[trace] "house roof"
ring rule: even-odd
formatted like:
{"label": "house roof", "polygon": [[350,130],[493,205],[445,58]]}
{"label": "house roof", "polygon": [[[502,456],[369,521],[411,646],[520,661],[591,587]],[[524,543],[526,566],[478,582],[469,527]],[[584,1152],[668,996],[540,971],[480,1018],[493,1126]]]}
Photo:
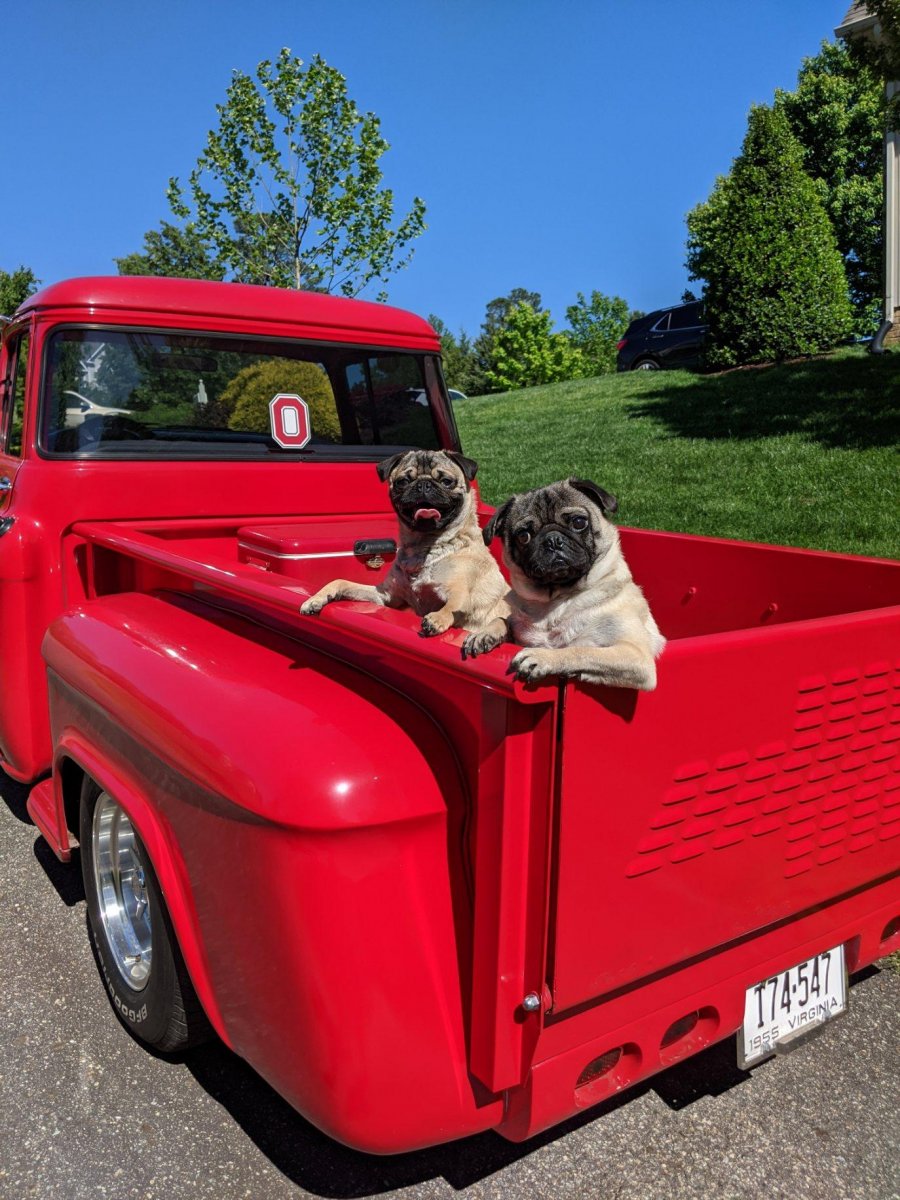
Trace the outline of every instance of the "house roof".
{"label": "house roof", "polygon": [[330,341],[343,335],[355,341],[402,341],[411,347],[436,350],[439,344],[436,333],[424,319],[406,311],[383,304],[309,292],[231,283],[137,276],[79,277],[50,285],[27,298],[19,308],[18,313],[49,308],[83,310],[84,318],[111,310],[134,316],[150,315],[218,321],[259,322],[282,326],[304,326],[304,336],[320,336]]}
{"label": "house roof", "polygon": [[865,0],[854,0],[839,26],[835,30],[835,35],[844,38],[864,34],[876,34],[877,18],[869,13],[866,7]]}

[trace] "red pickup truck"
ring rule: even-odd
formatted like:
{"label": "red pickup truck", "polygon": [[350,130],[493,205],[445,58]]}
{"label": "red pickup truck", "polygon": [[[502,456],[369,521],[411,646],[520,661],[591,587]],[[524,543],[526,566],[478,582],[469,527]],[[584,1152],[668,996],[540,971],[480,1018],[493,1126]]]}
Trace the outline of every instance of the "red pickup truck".
{"label": "red pickup truck", "polygon": [[314,619],[298,612],[305,597],[336,575],[376,582],[395,553],[395,520],[374,464],[405,446],[460,448],[432,328],[394,308],[311,294],[171,279],[97,278],[59,283],[30,298],[3,327],[0,441],[0,754],[7,773],[33,786],[28,811],[63,862],[79,844],[92,934],[105,985],[123,1022],[150,1046],[172,1051],[213,1030],[315,1124],[342,1142],[373,1152],[404,1151],[492,1128],[518,1141],[735,1033],[744,1065],[791,1045],[848,1006],[846,976],[900,945],[900,563],[626,529],[622,546],[669,642],[653,694],[567,683],[520,684],[506,673],[514,648],[463,661],[461,630],[423,641],[412,612],[339,602]]}

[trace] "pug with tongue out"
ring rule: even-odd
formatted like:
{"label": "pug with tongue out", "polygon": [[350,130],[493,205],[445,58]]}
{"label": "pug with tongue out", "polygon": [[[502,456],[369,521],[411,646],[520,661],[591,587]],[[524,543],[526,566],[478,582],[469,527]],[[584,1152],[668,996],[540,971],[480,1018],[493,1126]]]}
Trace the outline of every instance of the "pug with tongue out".
{"label": "pug with tongue out", "polygon": [[399,519],[398,554],[385,579],[375,586],[339,579],[329,583],[301,606],[302,614],[318,614],[325,605],[336,600],[368,601],[395,608],[410,607],[422,618],[420,636],[434,636],[454,627],[479,632],[498,618],[503,619],[511,612],[506,601],[508,588],[491,553],[486,548],[478,522],[472,484],[478,465],[458,452],[412,450],[394,455],[376,465],[380,479],[388,483],[390,498]]}

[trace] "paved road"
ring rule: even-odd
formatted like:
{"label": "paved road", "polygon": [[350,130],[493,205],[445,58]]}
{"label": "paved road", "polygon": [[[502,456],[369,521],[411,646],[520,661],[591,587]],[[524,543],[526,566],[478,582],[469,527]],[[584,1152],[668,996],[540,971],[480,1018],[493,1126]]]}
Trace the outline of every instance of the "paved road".
{"label": "paved road", "polygon": [[604,1200],[754,1199],[879,1200],[900,1197],[900,1018],[900,974],[871,970],[851,989],[851,1013],[801,1051],[744,1074],[735,1068],[733,1042],[726,1043],[523,1148],[489,1134],[435,1150],[383,1160],[342,1149],[306,1124],[250,1069],[218,1044],[175,1064],[152,1057],[133,1042],[114,1017],[98,983],[84,928],[84,906],[76,873],[59,865],[26,820],[23,789],[0,777],[0,947],[0,1199],[91,1200],[213,1200],[295,1200],[306,1195],[335,1198],[401,1195],[412,1200],[452,1197],[597,1198]]}

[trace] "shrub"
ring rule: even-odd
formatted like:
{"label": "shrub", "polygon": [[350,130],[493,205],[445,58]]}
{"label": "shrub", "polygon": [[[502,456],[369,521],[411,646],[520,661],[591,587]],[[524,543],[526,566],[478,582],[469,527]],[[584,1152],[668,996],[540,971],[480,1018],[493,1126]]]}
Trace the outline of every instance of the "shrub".
{"label": "shrub", "polygon": [[512,310],[494,337],[491,367],[485,374],[489,385],[495,390],[505,390],[561,381],[583,376],[584,366],[581,354],[564,334],[551,332],[552,318],[547,310],[537,310],[527,303],[520,303]]}
{"label": "shrub", "polygon": [[221,393],[216,402],[216,418],[230,428],[258,432],[270,432],[269,403],[277,393],[297,394],[305,400],[309,408],[313,434],[318,437],[341,441],[341,430],[331,385],[323,369],[311,362],[280,359],[273,359],[253,364],[241,370]]}
{"label": "shrub", "polygon": [[728,177],[719,178],[708,200],[688,213],[688,265],[692,278],[702,279],[710,328],[708,363],[721,366],[781,359],[818,352],[835,344],[849,333],[853,322],[846,277],[832,226],[817,187],[803,169],[803,152],[783,113],[760,105],[751,109],[743,148]]}

